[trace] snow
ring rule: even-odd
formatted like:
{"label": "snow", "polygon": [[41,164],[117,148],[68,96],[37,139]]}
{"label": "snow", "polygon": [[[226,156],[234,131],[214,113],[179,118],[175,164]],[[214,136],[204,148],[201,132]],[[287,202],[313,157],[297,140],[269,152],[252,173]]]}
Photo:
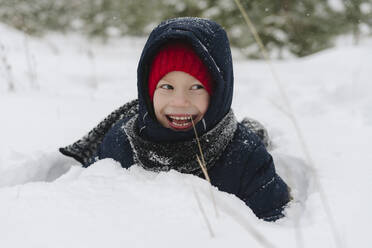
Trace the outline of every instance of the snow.
{"label": "snow", "polygon": [[[212,189],[219,215],[216,217],[208,183],[202,179],[173,171],[157,173],[146,171],[135,165],[128,170],[122,169],[118,163],[108,159],[97,162],[87,169],[81,168],[77,162],[58,153],[57,149],[74,141],[82,136],[110,112],[129,100],[136,98],[136,67],[145,40],[136,38],[114,39],[105,44],[97,40],[86,40],[75,34],[66,35],[50,34],[43,38],[31,38],[0,24],[0,43],[5,47],[3,53],[11,69],[7,69],[0,59],[0,116],[0,233],[1,247],[149,247],[203,247],[227,247],[269,247],[266,242],[275,247],[336,247],[331,228],[314,179],[319,179],[333,217],[343,247],[369,247],[372,241],[369,232],[372,204],[370,191],[372,187],[371,151],[372,129],[371,40],[367,40],[356,46],[341,43],[335,48],[305,58],[272,62],[289,97],[316,168],[309,168],[292,124],[285,112],[285,106],[266,63],[262,61],[246,61],[234,50],[235,90],[233,109],[239,119],[248,116],[259,120],[267,127],[273,142],[273,155],[278,172],[291,187],[295,200],[287,210],[287,217],[275,223],[267,223],[256,218],[248,207],[235,196]],[[211,237],[197,200],[198,198],[214,233]],[[9,93],[7,86],[9,72],[14,82],[15,91]],[[36,76],[33,82],[32,71]]]}

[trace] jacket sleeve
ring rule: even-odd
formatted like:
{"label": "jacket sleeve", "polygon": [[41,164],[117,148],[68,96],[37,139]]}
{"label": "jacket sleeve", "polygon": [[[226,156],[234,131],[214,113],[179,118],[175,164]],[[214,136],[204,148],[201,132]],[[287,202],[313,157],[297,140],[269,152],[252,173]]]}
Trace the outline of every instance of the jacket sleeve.
{"label": "jacket sleeve", "polygon": [[120,121],[108,131],[98,149],[97,155],[98,159],[102,159],[109,158],[113,159],[119,162],[123,168],[128,168],[134,164],[132,148],[126,135],[121,126],[128,120],[124,119]]}
{"label": "jacket sleeve", "polygon": [[251,208],[257,217],[265,220],[266,221],[274,221],[284,216],[283,211],[286,205],[291,199],[289,191],[289,188],[283,180],[276,174],[272,157],[266,150],[264,145],[260,144],[250,155],[246,165],[246,169],[242,177],[239,193],[240,198]]}

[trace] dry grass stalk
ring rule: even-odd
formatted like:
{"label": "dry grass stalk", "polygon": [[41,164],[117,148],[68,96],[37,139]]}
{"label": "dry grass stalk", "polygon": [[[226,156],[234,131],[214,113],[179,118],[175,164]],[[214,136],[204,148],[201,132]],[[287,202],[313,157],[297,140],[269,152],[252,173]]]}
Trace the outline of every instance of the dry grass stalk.
{"label": "dry grass stalk", "polygon": [[[192,116],[190,116],[193,127],[193,128],[197,142],[199,150],[202,160],[204,166],[207,167],[204,165],[206,165],[203,154],[202,149],[201,147],[199,138],[196,130],[194,121],[193,120]],[[209,176],[208,177],[209,179]],[[210,180],[209,181],[210,183]]]}
{"label": "dry grass stalk", "polygon": [[1,42],[0,44],[0,48],[1,56],[0,58],[2,63],[4,67],[5,72],[5,76],[7,80],[8,86],[8,91],[13,92],[15,91],[15,87],[12,75],[12,68],[7,59],[6,54],[5,48],[3,44]]}
{"label": "dry grass stalk", "polygon": [[206,223],[208,230],[210,234],[211,238],[214,238],[215,236],[211,225],[209,221],[202,205],[199,197],[194,187],[192,185],[194,195],[197,201],[198,205],[199,208],[202,214],[203,218]]}
{"label": "dry grass stalk", "polygon": [[196,153],[196,158],[202,170],[205,177],[210,184],[211,182],[211,181],[208,174],[206,167],[201,161],[198,155]]}
{"label": "dry grass stalk", "polygon": [[[271,62],[270,56],[262,42],[254,25],[247,13],[241,4],[240,0],[235,0],[235,2],[242,14],[244,19],[254,38],[256,42],[260,48],[262,54],[265,60],[269,66],[272,74],[278,87],[281,96],[285,104],[286,110],[284,113],[287,113],[290,120],[291,120],[294,127],[297,135],[301,144],[302,149],[304,153],[308,164],[312,167],[314,172],[316,169],[315,164],[310,153],[307,145],[304,138],[303,133],[300,128],[296,117],[292,108],[288,97],[286,93],[285,88],[282,84]],[[315,183],[319,191],[322,204],[328,220],[335,244],[338,247],[342,247],[343,245],[338,231],[334,219],[333,214],[329,205],[328,200],[325,193],[319,178],[316,173],[314,173]]]}
{"label": "dry grass stalk", "polygon": [[196,153],[196,158],[200,167],[201,167],[203,173],[207,181],[209,182],[210,186],[210,192],[212,201],[215,211],[216,217],[218,218],[219,216],[217,208],[217,205],[214,197],[213,192],[211,181],[208,173],[202,150],[199,139],[192,116],[190,116],[191,118],[192,123],[195,135],[199,149],[200,155],[202,159],[201,161],[199,157]]}
{"label": "dry grass stalk", "polygon": [[96,69],[96,65],[95,61],[96,61],[95,57],[96,57],[94,52],[92,48],[90,47],[88,47],[87,52],[87,56],[90,62],[91,66],[91,76],[90,85],[93,89],[97,89],[98,87],[98,83]]}
{"label": "dry grass stalk", "polygon": [[36,64],[35,57],[31,54],[29,44],[28,36],[25,32],[24,37],[24,39],[25,55],[28,68],[28,74],[30,82],[31,87],[35,89],[40,89],[39,85],[38,85],[37,81]]}

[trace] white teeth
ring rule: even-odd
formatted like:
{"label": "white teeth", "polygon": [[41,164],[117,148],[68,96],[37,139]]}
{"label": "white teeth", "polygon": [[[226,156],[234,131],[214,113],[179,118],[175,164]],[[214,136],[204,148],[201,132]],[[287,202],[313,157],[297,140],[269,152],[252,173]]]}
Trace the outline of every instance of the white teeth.
{"label": "white teeth", "polygon": [[177,120],[191,120],[191,117],[190,116],[186,117],[188,116],[183,117],[173,116],[168,116],[172,119]]}
{"label": "white teeth", "polygon": [[174,122],[171,123],[175,126],[182,127],[190,125],[188,124],[190,123],[181,123],[181,124]]}

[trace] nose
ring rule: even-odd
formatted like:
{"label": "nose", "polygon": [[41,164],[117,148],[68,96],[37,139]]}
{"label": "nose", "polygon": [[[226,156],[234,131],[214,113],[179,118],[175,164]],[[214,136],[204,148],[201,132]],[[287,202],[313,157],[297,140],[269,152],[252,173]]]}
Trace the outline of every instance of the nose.
{"label": "nose", "polygon": [[172,105],[176,107],[185,107],[189,106],[190,103],[188,97],[186,93],[182,91],[177,91],[173,96],[172,101]]}

